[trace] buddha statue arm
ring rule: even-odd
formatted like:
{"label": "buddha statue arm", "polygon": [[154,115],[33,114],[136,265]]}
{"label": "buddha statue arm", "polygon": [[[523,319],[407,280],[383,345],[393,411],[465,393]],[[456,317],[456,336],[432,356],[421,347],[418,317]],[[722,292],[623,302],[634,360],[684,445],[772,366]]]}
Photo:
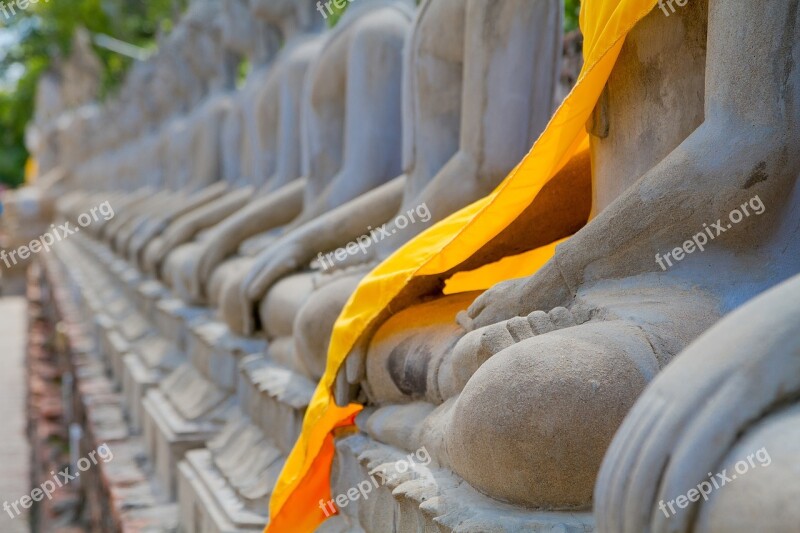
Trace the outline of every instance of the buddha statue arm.
{"label": "buddha statue arm", "polygon": [[[279,155],[280,147],[280,121],[279,117],[283,110],[280,92],[280,76],[284,70],[279,65],[267,75],[263,87],[259,87],[255,92],[254,96],[255,100],[248,109],[255,114],[251,117],[245,117],[243,122],[247,128],[242,154],[242,160],[251,173],[248,177],[253,185],[260,186],[266,181],[266,188],[270,191],[277,191],[280,187],[275,185],[274,176]],[[284,185],[290,181],[285,180],[280,186]],[[296,173],[292,177],[297,177],[301,173]]]}
{"label": "buddha statue arm", "polygon": [[[561,31],[530,31],[530,28],[561,28],[561,2],[546,1],[534,2],[516,1],[494,3],[468,2],[465,15],[463,84],[461,90],[460,137],[458,150],[415,198],[405,200],[403,212],[424,205],[431,214],[431,220],[426,224],[415,223],[399,228],[392,222],[388,226],[394,238],[381,241],[377,248],[379,259],[385,259],[399,247],[431,225],[487,195],[498,186],[523,156],[543,130],[551,116],[561,48]],[[508,35],[502,39],[485,37],[498,20],[514,20],[507,28]],[[520,50],[536,50],[526,61],[519,61]]]}
{"label": "buddha statue arm", "polygon": [[302,209],[305,179],[298,179],[270,194],[258,198],[213,229],[213,236],[204,245],[197,264],[196,279],[198,286],[206,284],[217,265],[237,250],[242,241],[259,233],[282,226],[296,217]]}
{"label": "buddha statue arm", "polygon": [[222,182],[216,182],[190,195],[186,198],[185,202],[169,210],[163,217],[166,224],[170,223],[176,219],[192,211],[201,207],[223,195],[227,191],[228,185]]}
{"label": "buddha statue arm", "polygon": [[[570,303],[578,284],[596,279],[612,279],[665,270],[654,258],[672,251],[720,217],[722,225],[707,230],[714,234],[713,247],[721,253],[734,253],[743,240],[766,242],[780,220],[780,210],[800,171],[800,157],[792,147],[798,143],[797,125],[800,111],[786,102],[800,98],[800,85],[786,82],[798,73],[791,54],[786,52],[784,20],[796,18],[788,4],[770,6],[774,11],[768,19],[759,15],[755,5],[724,3],[710,8],[706,70],[705,122],[668,156],[640,178],[580,232],[558,248],[555,257],[531,277],[501,283],[480,296],[468,311],[477,327]],[[721,216],[746,204],[757,196],[765,207],[763,216],[745,218],[732,232]],[[753,16],[767,21],[776,27],[753,28]],[[754,76],[762,82],[751,83]]]}
{"label": "buddha statue arm", "polygon": [[247,300],[256,301],[263,297],[275,281],[311,262],[312,259],[322,256],[323,252],[346,246],[347,254],[356,255],[361,249],[355,241],[363,237],[365,243],[370,240],[368,228],[388,219],[399,210],[402,199],[405,177],[401,176],[392,181],[349,202],[284,235],[260,254],[241,285]]}
{"label": "buddha statue arm", "polygon": [[[296,94],[291,94],[285,86],[291,81],[287,80],[293,73],[292,65],[276,70],[268,78],[265,88],[259,93],[260,97],[256,104],[258,121],[252,127],[257,136],[248,140],[257,152],[252,157],[254,172],[252,178],[255,185],[263,185],[264,191],[276,191],[303,173],[300,167],[300,147],[299,134],[294,130],[299,129],[299,107],[292,101],[300,97]],[[302,87],[302,77],[295,87]]]}

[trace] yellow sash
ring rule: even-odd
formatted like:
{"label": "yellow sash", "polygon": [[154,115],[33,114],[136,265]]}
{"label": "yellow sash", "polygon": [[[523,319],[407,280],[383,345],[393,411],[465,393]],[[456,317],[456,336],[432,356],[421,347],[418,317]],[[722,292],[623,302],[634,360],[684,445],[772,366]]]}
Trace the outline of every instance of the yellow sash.
{"label": "yellow sash", "polygon": [[[384,312],[388,305],[416,280],[451,272],[509,226],[533,201],[544,186],[575,154],[586,147],[588,138],[585,126],[606,84],[628,32],[655,7],[657,0],[583,0],[579,23],[584,37],[584,65],[575,87],[556,112],[545,130],[527,155],[494,192],[442,221],[405,245],[366,277],[351,297],[335,325],[329,350],[326,371],[305,414],[302,433],[289,457],[271,498],[269,533],[311,532],[326,518],[319,503],[330,499],[329,477],[333,451],[333,429],[350,425],[362,406],[353,404],[345,408],[336,407],[332,392],[338,370],[361,337]],[[554,254],[555,245],[550,245],[473,272],[448,288],[448,293],[478,287],[485,288],[498,281],[532,274]]]}

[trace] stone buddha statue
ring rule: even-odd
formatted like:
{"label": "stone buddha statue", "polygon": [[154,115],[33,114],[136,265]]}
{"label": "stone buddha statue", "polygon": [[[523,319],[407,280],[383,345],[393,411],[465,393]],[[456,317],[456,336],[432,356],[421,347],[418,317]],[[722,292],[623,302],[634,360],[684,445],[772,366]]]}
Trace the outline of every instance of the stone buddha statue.
{"label": "stone buddha statue", "polygon": [[[175,249],[194,238],[199,232],[216,224],[243,208],[253,197],[256,187],[262,185],[266,175],[274,169],[276,156],[276,143],[259,141],[259,121],[266,121],[272,123],[275,113],[264,113],[263,103],[268,96],[275,92],[274,85],[269,83],[269,77],[280,43],[280,36],[276,27],[252,16],[246,0],[225,0],[222,20],[223,38],[225,45],[247,59],[251,68],[241,89],[237,91],[234,103],[226,118],[222,131],[222,146],[233,148],[222,151],[223,163],[229,170],[223,173],[227,177],[235,177],[230,184],[231,191],[208,203],[177,218],[165,229],[163,234],[148,243],[144,259],[144,268],[152,274],[157,274],[164,259],[168,254],[175,257],[173,262],[195,250],[196,246],[181,247],[181,252]],[[167,280],[180,295],[185,292],[168,275]]]}
{"label": "stone buddha statue", "polygon": [[[656,8],[630,31],[589,124],[593,206],[591,222],[557,249],[554,257],[532,276],[500,283],[476,298],[473,292],[403,306],[373,334],[365,355],[353,352],[340,374],[337,403],[347,404],[357,383],[372,407],[359,424],[371,438],[410,451],[424,445],[438,463],[492,499],[536,510],[589,510],[600,463],[620,423],[648,382],[687,345],[735,307],[800,271],[800,242],[797,223],[799,157],[796,152],[800,74],[794,56],[798,55],[798,0],[769,4],[693,1],[668,17]],[[499,250],[532,249],[542,243],[534,205],[490,243],[485,258],[498,258]],[[650,408],[646,425],[650,427],[661,415]],[[468,305],[457,321],[451,317]],[[650,434],[643,424],[634,431]]]}
{"label": "stone buddha statue", "polygon": [[[395,176],[400,169],[400,136],[402,48],[414,11],[406,2],[368,1],[352,10],[321,43],[312,38],[293,41],[291,49],[284,49],[271,68],[269,79],[280,69],[290,83],[274,80],[281,112],[291,110],[296,100],[286,91],[299,88],[305,76],[305,89],[294,94],[300,95],[301,120],[286,117],[275,131],[281,143],[294,139],[299,125],[303,123],[303,147],[309,154],[306,179],[299,182],[298,209],[284,224],[301,212],[303,185],[313,184],[323,193],[309,198],[323,200],[318,207],[313,201],[304,203],[314,209],[331,209],[326,202],[346,202],[348,193],[357,195]],[[203,316],[187,333],[189,359],[147,393],[143,401],[143,427],[151,442],[161,443],[149,447],[157,458],[165,455],[159,450],[169,448],[170,454],[179,455],[208,442],[239,410],[239,394],[234,395],[237,383],[236,364],[248,354],[260,354],[264,348],[264,341],[237,337],[221,324]],[[236,484],[250,502],[262,510],[272,488],[270,481],[278,474],[276,458],[270,449],[268,454],[259,453],[234,466],[233,470],[243,470],[241,464],[247,464],[247,480]],[[257,7],[290,18],[304,4],[310,17],[318,17],[311,4],[265,2]],[[274,178],[295,181],[304,174],[300,168],[276,168]],[[283,204],[287,202],[287,186],[277,183],[273,201],[283,195]],[[299,154],[294,145],[286,142],[278,153]],[[291,445],[292,433],[283,437],[281,454],[285,454]],[[170,467],[169,485],[174,487],[178,469]],[[303,411],[292,408],[292,420],[298,420]],[[271,477],[258,477],[264,468],[271,469]],[[347,143],[355,143],[346,155],[343,146]],[[285,205],[275,202],[272,209],[285,209]],[[165,271],[170,268],[171,253],[165,263]],[[308,382],[305,390],[311,391],[314,385]]]}
{"label": "stone buddha statue", "polygon": [[[382,196],[363,197],[308,226],[290,244],[281,239],[281,251],[270,261],[258,265],[244,290],[257,298],[294,264],[307,263],[321,251],[335,249],[386,222],[383,232],[390,236],[340,262],[325,265],[325,275],[306,273],[299,276],[316,276],[314,292],[289,294],[278,289],[284,282],[278,282],[261,303],[261,320],[272,343],[271,354],[316,381],[324,370],[328,342],[335,320],[358,282],[377,261],[386,258],[411,238],[453,212],[490,193],[510,171],[545,127],[553,109],[553,93],[561,44],[561,4],[557,1],[525,3],[504,1],[475,11],[468,18],[466,6],[457,2],[424,2],[410,39],[405,68],[404,101],[404,174],[398,180],[399,186]],[[516,19],[509,38],[477,38],[495,17]],[[585,221],[585,206],[575,203],[575,230]],[[437,38],[428,37],[444,23],[458,29]],[[274,325],[293,324],[293,336],[281,338],[286,333]],[[503,83],[484,75],[491,65]],[[517,59],[522,56],[532,58],[523,65]],[[439,73],[435,78],[427,75],[433,68]]]}
{"label": "stone buddha statue", "polygon": [[[368,1],[354,8],[328,36],[322,52],[314,60],[306,77],[304,109],[304,148],[307,153],[303,210],[282,232],[287,233],[318,216],[391,179],[400,169],[399,138],[401,58],[403,43],[412,13],[405,2]],[[248,330],[240,325],[249,320],[239,314],[238,285],[255,259],[247,255],[272,253],[264,246],[276,237],[262,234],[259,241],[244,242],[241,247],[242,257],[227,262],[208,275],[206,290],[212,304],[225,299],[221,294],[226,292],[228,301],[236,301],[233,307],[221,303],[223,316],[229,318],[233,332],[242,333]],[[237,231],[240,243],[244,234],[254,235],[275,226],[274,213],[264,225],[264,215],[253,215],[255,208],[247,210],[250,220],[239,217],[225,228],[226,236]],[[217,249],[206,248],[201,259],[201,267],[207,269],[226,256]],[[286,168],[279,168],[275,178],[283,181],[289,173]],[[274,193],[288,196],[292,191],[282,186]],[[279,213],[282,223],[287,223],[285,206]],[[375,49],[368,55],[363,49],[371,47]]]}
{"label": "stone buddha statue", "polygon": [[[120,169],[118,180],[122,181],[121,187],[130,191],[138,189],[139,194],[131,194],[118,215],[101,228],[103,238],[114,244],[116,235],[120,229],[136,221],[147,206],[154,208],[169,204],[177,187],[177,178],[186,166],[177,164],[181,162],[188,164],[185,157],[179,157],[185,151],[175,149],[180,144],[186,144],[186,117],[182,115],[197,98],[196,94],[203,85],[188,64],[189,47],[187,24],[183,21],[174,29],[161,47],[155,59],[157,63],[155,81],[151,91],[132,91],[133,99],[130,104],[135,106],[137,95],[152,94],[163,120],[153,135],[157,137],[158,155],[155,167],[157,172],[144,175],[136,171],[140,164],[135,148],[127,144],[116,150],[115,158]],[[148,185],[158,188],[159,194],[155,195],[153,190],[146,190]],[[112,121],[111,131],[117,129]]]}
{"label": "stone buddha statue", "polygon": [[229,92],[234,88],[236,60],[222,45],[218,19],[219,7],[216,3],[201,3],[192,6],[182,21],[183,31],[177,32],[176,39],[181,55],[187,60],[196,80],[206,98],[199,102],[190,114],[173,121],[161,134],[169,139],[168,165],[166,171],[167,184],[176,194],[162,190],[136,214],[130,222],[122,224],[114,237],[114,248],[129,257],[136,258],[142,245],[146,243],[151,235],[158,232],[167,221],[196,204],[202,204],[222,193],[222,187],[205,188],[220,177],[220,156],[219,129],[229,106]]}
{"label": "stone buddha statue", "polygon": [[[221,258],[236,250],[241,242],[257,233],[287,223],[301,211],[304,180],[300,179],[300,97],[307,67],[318,52],[322,38],[317,35],[322,25],[313,13],[313,5],[310,1],[289,4],[271,1],[253,1],[250,5],[253,17],[261,25],[277,29],[285,44],[274,62],[256,66],[248,77],[242,92],[249,110],[245,115],[241,156],[245,179],[256,191],[244,190],[250,200],[246,206],[231,214],[231,202],[203,209],[181,218],[165,233],[160,250],[153,254],[151,267],[155,269],[162,260],[162,278],[187,302],[202,302],[204,294],[195,274],[201,259],[208,251]],[[202,230],[204,237],[182,246],[177,246],[191,239]]]}

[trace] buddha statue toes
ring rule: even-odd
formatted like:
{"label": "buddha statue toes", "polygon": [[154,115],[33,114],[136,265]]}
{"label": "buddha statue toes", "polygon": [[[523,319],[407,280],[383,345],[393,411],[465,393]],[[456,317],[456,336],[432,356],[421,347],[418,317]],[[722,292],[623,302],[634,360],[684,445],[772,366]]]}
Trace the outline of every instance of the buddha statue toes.
{"label": "buddha statue toes", "polygon": [[[412,451],[424,443],[439,462],[488,496],[536,509],[589,509],[600,461],[625,414],[654,375],[693,340],[733,308],[800,271],[798,156],[798,108],[792,104],[800,97],[800,72],[793,58],[800,52],[798,0],[768,6],[725,2],[694,2],[667,18],[657,9],[641,20],[629,33],[589,127],[591,135],[594,217],[588,225],[556,249],[555,256],[534,275],[501,283],[479,296],[449,329],[410,331],[403,325],[426,306],[440,306],[448,319],[455,315],[446,298],[405,310],[382,325],[371,341],[365,363],[353,352],[341,374],[351,383],[361,382],[369,400],[380,407],[366,427],[373,437]],[[525,222],[531,208],[487,246],[489,251],[536,237],[536,226]],[[427,401],[439,407],[420,420],[414,401]],[[389,422],[379,423],[382,411],[397,411]],[[669,250],[673,255],[669,266],[658,263]]]}

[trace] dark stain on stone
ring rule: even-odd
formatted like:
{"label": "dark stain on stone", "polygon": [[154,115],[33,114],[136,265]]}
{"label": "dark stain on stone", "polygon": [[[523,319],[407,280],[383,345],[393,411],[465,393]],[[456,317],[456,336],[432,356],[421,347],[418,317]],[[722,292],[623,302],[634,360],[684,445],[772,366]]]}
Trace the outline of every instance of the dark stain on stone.
{"label": "dark stain on stone", "polygon": [[428,363],[432,354],[427,346],[416,346],[410,339],[406,339],[393,349],[387,361],[387,369],[393,381],[402,393],[415,398],[424,397],[427,389],[427,381]]}
{"label": "dark stain on stone", "polygon": [[766,172],[766,162],[762,161],[754,168],[743,187],[744,189],[748,189],[757,183],[765,181],[768,179],[768,175]]}

